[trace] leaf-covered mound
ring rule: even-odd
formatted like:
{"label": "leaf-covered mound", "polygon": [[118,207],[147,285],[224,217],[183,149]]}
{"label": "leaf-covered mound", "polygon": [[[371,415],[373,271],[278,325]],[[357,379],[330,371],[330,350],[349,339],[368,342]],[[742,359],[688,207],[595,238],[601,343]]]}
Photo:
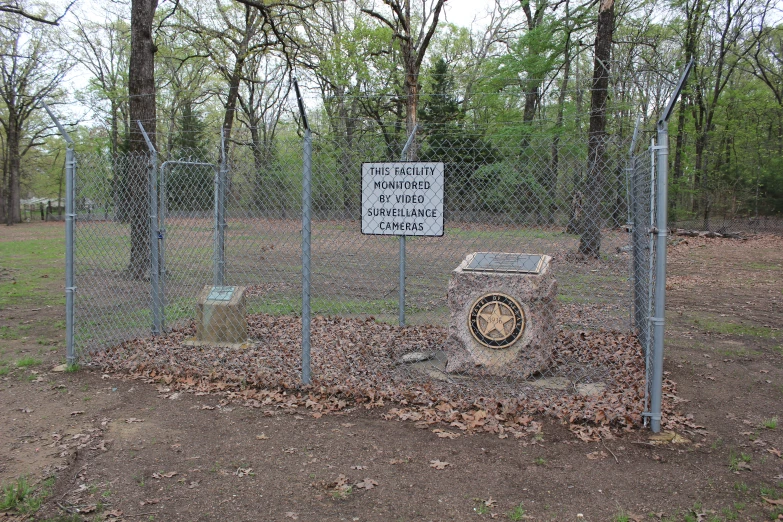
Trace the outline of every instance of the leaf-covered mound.
{"label": "leaf-covered mound", "polygon": [[[255,342],[243,349],[207,346],[195,347],[182,343],[196,331],[193,324],[158,337],[128,341],[93,355],[92,362],[105,369],[163,382],[173,389],[222,393],[251,407],[292,410],[298,408],[311,409],[314,416],[360,404],[368,408],[390,405],[385,417],[414,420],[421,428],[443,423],[462,430],[491,432],[503,437],[520,437],[540,429],[530,416],[543,413],[566,421],[582,439],[610,435],[610,429],[630,429],[641,426],[645,383],[643,356],[634,336],[602,331],[560,331],[553,360],[545,378],[567,384],[551,388],[529,381],[494,378],[490,375],[452,376],[423,372],[399,361],[403,355],[413,352],[432,352],[448,356],[443,350],[447,329],[433,326],[398,327],[369,319],[313,317],[311,333],[312,385],[301,385],[301,319],[293,316],[248,315],[249,336]],[[587,395],[578,385],[600,381]]]}

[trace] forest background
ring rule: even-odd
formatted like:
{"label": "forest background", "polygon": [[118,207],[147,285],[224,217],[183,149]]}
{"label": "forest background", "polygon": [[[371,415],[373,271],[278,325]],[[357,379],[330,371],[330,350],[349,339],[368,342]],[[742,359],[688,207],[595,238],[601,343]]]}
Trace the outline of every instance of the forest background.
{"label": "forest background", "polygon": [[[116,157],[144,146],[135,121],[142,119],[162,157],[175,157],[182,151],[218,151],[222,135],[235,146],[250,144],[256,150],[275,150],[275,143],[302,136],[291,78],[300,79],[315,134],[350,140],[355,135],[384,142],[392,158],[416,123],[421,151],[443,140],[470,156],[514,140],[524,146],[533,136],[551,139],[583,137],[585,152],[596,131],[627,141],[640,120],[639,149],[648,146],[655,124],[688,61],[696,63],[670,123],[670,219],[697,219],[707,224],[717,216],[757,219],[761,216],[779,216],[783,206],[783,28],[780,5],[772,0],[503,0],[474,7],[481,21],[468,27],[449,22],[444,11],[445,0],[259,1],[250,0],[172,1],[142,0],[54,5],[23,0],[0,0],[0,219],[8,225],[24,220],[20,201],[31,197],[64,199],[64,143],[40,102],[47,102],[75,140],[76,151]],[[142,76],[132,74],[134,25],[144,51],[155,62],[146,64],[151,83],[139,86]],[[596,115],[603,117],[602,128],[594,126]]]}

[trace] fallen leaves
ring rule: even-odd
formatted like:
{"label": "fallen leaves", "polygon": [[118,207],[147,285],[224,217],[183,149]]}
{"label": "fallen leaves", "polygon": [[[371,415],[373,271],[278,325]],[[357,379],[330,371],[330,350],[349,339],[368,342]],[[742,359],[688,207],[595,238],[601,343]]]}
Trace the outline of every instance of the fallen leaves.
{"label": "fallen leaves", "polygon": [[460,434],[458,433],[440,429],[434,429],[433,432],[434,433],[440,438],[446,438],[451,440],[456,438],[460,436]]}
{"label": "fallen leaves", "polygon": [[429,466],[430,464],[430,467],[438,470],[442,470],[451,465],[450,463],[441,461],[436,459],[437,460],[431,460]]}
{"label": "fallen leaves", "polygon": [[269,438],[266,434],[262,433],[254,437],[258,440],[268,440]]}
{"label": "fallen leaves", "polygon": [[607,453],[603,451],[596,451],[586,454],[586,457],[590,460],[602,460],[608,457]]}
{"label": "fallen leaves", "polygon": [[368,478],[365,478],[364,480],[356,484],[356,489],[361,489],[370,490],[379,485],[378,484],[378,483],[372,479]]}
{"label": "fallen leaves", "polygon": [[772,505],[781,506],[783,506],[783,499],[771,499],[766,497],[762,497],[764,501]]}
{"label": "fallen leaves", "polygon": [[156,472],[152,474],[152,477],[157,479],[170,478],[174,477],[174,476],[178,475],[178,472],[174,471],[170,471],[172,472],[160,473]]}
{"label": "fallen leaves", "polygon": [[144,422],[144,420],[138,418],[132,417],[125,420],[125,422],[129,424],[134,423],[139,423]]}
{"label": "fallen leaves", "polygon": [[240,477],[250,476],[254,476],[255,474],[252,467],[244,468],[238,467],[236,471],[234,473],[235,476]]}
{"label": "fallen leaves", "polygon": [[[303,408],[313,416],[346,410],[349,406],[379,407],[391,401],[394,405],[383,416],[388,419],[411,420],[419,428],[432,430],[439,438],[455,439],[463,432],[487,432],[502,438],[523,438],[532,436],[539,442],[542,427],[530,417],[534,411],[567,421],[578,438],[590,441],[611,438],[611,429],[629,429],[641,425],[644,406],[644,363],[640,347],[634,336],[602,331],[559,331],[551,372],[567,374],[572,370],[601,372],[603,387],[596,387],[597,393],[583,397],[572,389],[542,391],[521,380],[515,393],[508,393],[510,384],[494,381],[479,368],[470,372],[471,385],[421,374],[397,363],[403,355],[428,347],[443,346],[448,333],[446,328],[431,326],[400,327],[368,319],[313,317],[311,341],[325,348],[313,362],[313,387],[302,388],[297,339],[301,334],[295,322],[286,317],[257,314],[247,316],[250,337],[259,341],[241,352],[219,347],[204,347],[196,352],[182,342],[194,333],[193,324],[154,338],[132,340],[93,355],[92,360],[106,371],[127,372],[133,377],[161,383],[167,393],[193,392],[196,396],[219,392],[225,397],[219,406],[200,405],[196,408],[230,411],[229,401],[260,409],[266,417],[288,412],[303,420]],[[676,399],[672,382],[664,384],[664,413],[670,412]]]}

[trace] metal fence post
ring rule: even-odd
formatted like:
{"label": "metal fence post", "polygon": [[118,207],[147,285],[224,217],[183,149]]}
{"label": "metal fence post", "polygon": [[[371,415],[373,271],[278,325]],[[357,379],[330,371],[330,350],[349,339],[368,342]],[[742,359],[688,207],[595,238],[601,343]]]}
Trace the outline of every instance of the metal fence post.
{"label": "metal fence post", "polygon": [[[405,296],[406,292],[405,288],[406,282],[406,236],[402,234],[399,238],[399,314],[399,326],[405,326]],[[406,142],[401,153],[400,161],[406,161],[409,148],[412,144],[418,128],[418,124],[416,124]]]}
{"label": "metal fence post", "polygon": [[216,173],[215,190],[214,228],[215,226],[213,261],[213,286],[224,286],[225,268],[225,197],[226,193],[225,189],[227,174],[227,162],[226,153],[225,130],[221,128],[221,156],[220,165]]}
{"label": "metal fence post", "polygon": [[654,233],[656,237],[655,282],[654,314],[650,319],[653,336],[652,380],[650,394],[651,403],[650,410],[651,430],[656,433],[661,430],[662,391],[663,369],[664,330],[667,237],[667,190],[668,168],[668,122],[658,122],[657,137],[657,174],[656,227]]}
{"label": "metal fence post", "polygon": [[310,332],[311,324],[311,232],[312,180],[312,136],[309,127],[303,101],[296,78],[293,79],[298,104],[304,129],[303,152],[302,214],[302,362],[302,383],[308,386],[311,382],[311,356],[310,352],[311,346]]}
{"label": "metal fence post", "polygon": [[162,301],[159,280],[160,263],[159,246],[160,233],[158,219],[157,168],[157,152],[143,126],[142,121],[137,121],[151,154],[148,181],[148,188],[150,211],[150,274],[152,309],[153,322],[152,329],[152,335],[160,335],[163,330],[163,314]]}
{"label": "metal fence post", "polygon": [[66,365],[71,366],[76,365],[76,359],[74,339],[74,300],[76,288],[74,282],[74,237],[75,205],[75,178],[76,164],[73,140],[47,105],[42,102],[44,108],[57,127],[66,143],[65,176],[65,190],[66,194],[65,209],[65,277],[66,319]]}
{"label": "metal fence post", "polygon": [[665,318],[665,295],[666,277],[668,186],[668,158],[669,150],[668,121],[671,116],[675,105],[694,63],[693,58],[686,67],[665,111],[657,123],[657,177],[656,226],[654,232],[656,236],[656,260],[654,316],[650,320],[653,330],[653,357],[652,380],[650,394],[651,403],[650,410],[651,430],[656,433],[661,430],[662,390],[664,350]]}

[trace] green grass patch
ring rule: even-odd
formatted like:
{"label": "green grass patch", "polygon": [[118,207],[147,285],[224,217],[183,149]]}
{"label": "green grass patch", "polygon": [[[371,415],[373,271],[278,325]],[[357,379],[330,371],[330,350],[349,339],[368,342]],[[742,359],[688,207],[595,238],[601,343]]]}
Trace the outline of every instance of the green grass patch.
{"label": "green grass patch", "polygon": [[[389,313],[393,313],[397,310],[398,304],[396,300],[386,299],[363,300],[355,299],[343,299],[319,297],[311,297],[311,304],[312,313],[318,315],[371,315]],[[301,297],[292,297],[281,296],[271,299],[254,301],[247,306],[247,313],[265,313],[271,315],[301,315],[302,305]],[[407,306],[406,311],[413,313],[420,311],[412,306]]]}
{"label": "green grass patch", "polygon": [[51,489],[54,484],[54,478],[51,477],[43,481],[38,489],[34,488],[29,482],[25,476],[21,476],[11,483],[4,485],[0,489],[0,511],[5,511],[14,512],[25,515],[30,515],[36,512],[41,506],[43,502],[51,493]]}
{"label": "green grass patch", "polygon": [[722,321],[706,318],[701,318],[693,321],[699,328],[705,331],[722,334],[757,337],[762,338],[778,338],[779,332],[768,327],[734,323],[726,321]]}
{"label": "green grass patch", "polygon": [[42,361],[31,357],[25,357],[20,359],[16,362],[16,366],[20,368],[25,368],[29,367],[36,366],[42,363]]}
{"label": "green grass patch", "polygon": [[521,521],[526,518],[526,512],[522,503],[520,503],[505,514],[509,520],[516,521]]}
{"label": "green grass patch", "polygon": [[55,282],[64,280],[64,238],[11,241],[0,242],[0,266],[13,266],[12,277],[0,281],[0,309],[22,304],[33,304],[37,306],[48,305],[64,305],[64,292],[54,294],[50,289]]}
{"label": "green grass patch", "polygon": [[743,348],[737,348],[735,349],[729,348],[725,349],[720,349],[716,351],[720,354],[725,357],[747,357],[759,355],[762,353],[760,351]]}
{"label": "green grass patch", "polygon": [[760,263],[752,262],[745,265],[749,268],[755,270],[771,270],[775,271],[779,270],[783,270],[783,266],[776,264]]}

